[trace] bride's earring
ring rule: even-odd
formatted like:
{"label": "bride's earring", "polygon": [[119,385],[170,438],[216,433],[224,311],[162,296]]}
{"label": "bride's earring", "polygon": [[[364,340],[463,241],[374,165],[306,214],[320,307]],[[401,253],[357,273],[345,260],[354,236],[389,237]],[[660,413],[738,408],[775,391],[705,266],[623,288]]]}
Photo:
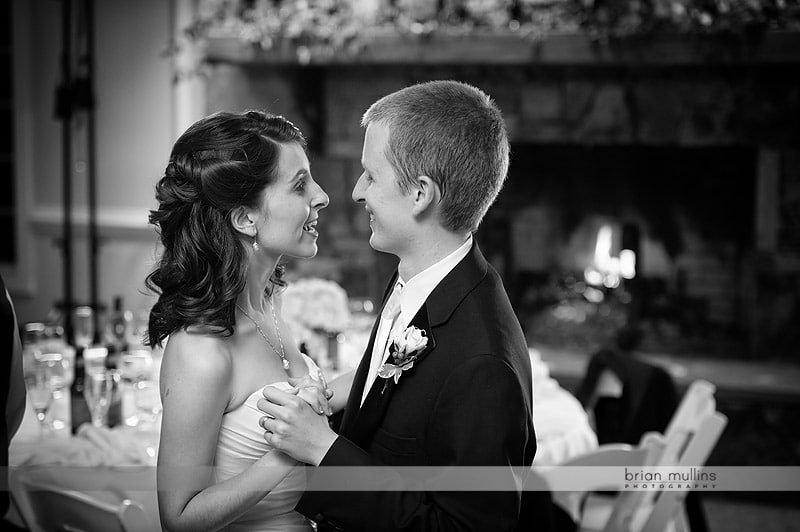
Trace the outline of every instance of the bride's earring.
{"label": "bride's earring", "polygon": [[252,246],[254,250],[254,251],[258,251],[260,247],[257,240],[257,232],[256,232],[253,238],[253,241]]}

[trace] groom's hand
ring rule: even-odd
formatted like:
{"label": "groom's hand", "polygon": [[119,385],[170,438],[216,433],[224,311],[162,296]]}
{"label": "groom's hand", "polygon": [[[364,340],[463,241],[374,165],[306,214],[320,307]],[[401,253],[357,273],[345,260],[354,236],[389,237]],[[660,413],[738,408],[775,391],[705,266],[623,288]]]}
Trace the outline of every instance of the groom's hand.
{"label": "groom's hand", "polygon": [[273,447],[284,452],[297,460],[317,466],[338,437],[329,426],[327,418],[313,411],[306,401],[294,394],[281,391],[269,385],[262,391],[264,398],[258,400],[257,407],[266,414],[260,420],[260,424],[265,430],[264,440]]}

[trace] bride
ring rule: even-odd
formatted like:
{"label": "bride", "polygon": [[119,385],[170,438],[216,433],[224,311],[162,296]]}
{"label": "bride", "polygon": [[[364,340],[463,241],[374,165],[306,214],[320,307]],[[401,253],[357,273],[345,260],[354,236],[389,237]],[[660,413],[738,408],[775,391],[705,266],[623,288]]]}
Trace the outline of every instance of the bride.
{"label": "bride", "polygon": [[347,396],[332,400],[315,362],[297,350],[280,316],[281,256],[312,258],[317,252],[317,222],[319,211],[328,205],[328,196],[312,178],[302,133],[284,117],[253,111],[242,114],[216,113],[193,124],[175,143],[165,173],[156,186],[157,210],[151,211],[150,222],[158,228],[164,251],[155,269],[147,276],[146,285],[160,296],[149,317],[148,339],[150,346],[166,344],[160,377],[163,412],[157,471],[160,519],[164,530],[312,530],[312,524],[293,509],[305,486],[304,466],[265,443],[256,405],[265,384],[298,394],[322,415],[329,415]]}

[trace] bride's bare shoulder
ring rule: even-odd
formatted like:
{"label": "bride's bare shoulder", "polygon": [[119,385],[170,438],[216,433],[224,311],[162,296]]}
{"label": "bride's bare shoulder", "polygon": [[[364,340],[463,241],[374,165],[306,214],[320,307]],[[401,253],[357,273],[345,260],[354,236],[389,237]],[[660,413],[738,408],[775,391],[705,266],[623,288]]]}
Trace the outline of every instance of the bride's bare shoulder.
{"label": "bride's bare shoulder", "polygon": [[162,373],[174,369],[183,372],[189,371],[200,374],[197,376],[226,374],[231,371],[231,355],[228,343],[226,338],[190,330],[177,331],[171,335],[165,348],[162,364]]}

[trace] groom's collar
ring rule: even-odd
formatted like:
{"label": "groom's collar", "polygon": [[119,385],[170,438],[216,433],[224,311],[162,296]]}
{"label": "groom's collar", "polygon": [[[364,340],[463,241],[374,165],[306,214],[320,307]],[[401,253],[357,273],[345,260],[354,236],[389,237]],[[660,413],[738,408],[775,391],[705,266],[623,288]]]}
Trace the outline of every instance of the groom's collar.
{"label": "groom's collar", "polygon": [[430,294],[425,303],[427,310],[430,326],[435,327],[447,321],[455,309],[465,296],[485,277],[487,270],[487,263],[480,250],[477,242],[473,240],[472,247],[466,255],[441,281]]}
{"label": "groom's collar", "polygon": [[464,243],[446,256],[408,280],[404,280],[398,275],[396,280],[402,283],[403,287],[400,297],[401,316],[406,324],[415,316],[436,287],[470,252],[473,242],[473,238],[470,233]]}

